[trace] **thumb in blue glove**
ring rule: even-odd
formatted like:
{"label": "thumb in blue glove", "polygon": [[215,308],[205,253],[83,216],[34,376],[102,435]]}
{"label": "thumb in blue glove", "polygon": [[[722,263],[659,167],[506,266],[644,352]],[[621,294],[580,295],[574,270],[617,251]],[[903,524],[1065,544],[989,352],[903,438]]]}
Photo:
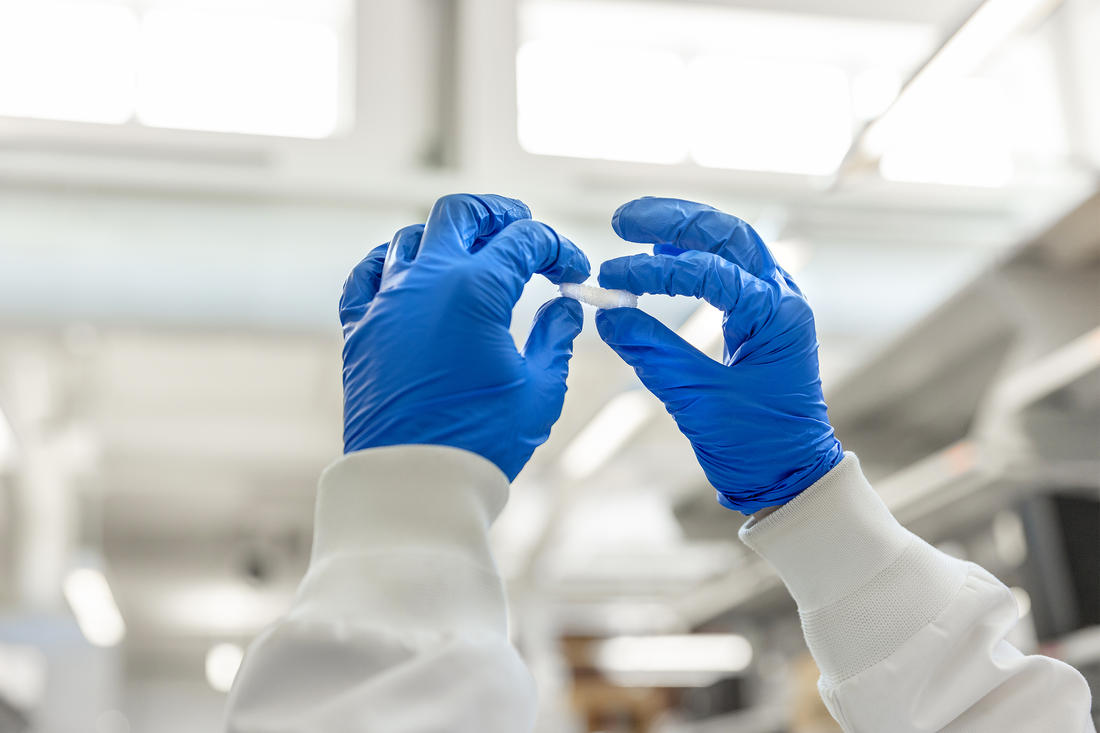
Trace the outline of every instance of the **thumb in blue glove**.
{"label": "thumb in blue glove", "polygon": [[662,400],[693,448],[722,505],[747,514],[789,501],[831,469],[842,459],[842,449],[829,424],[819,376],[813,311],[791,278],[776,262],[758,235],[745,222],[705,205],[672,199],[644,198],[626,204],[614,214],[613,228],[625,240],[653,244],[656,255],[638,255],[610,260],[602,265],[599,278],[602,287],[701,298],[723,311],[724,360],[720,363],[705,355],[651,316],[634,308],[599,311],[596,321],[601,338],[633,367],[645,386]]}
{"label": "thumb in blue glove", "polygon": [[339,310],[344,329],[345,452],[403,444],[445,445],[472,451],[495,463],[512,481],[544,440],[561,412],[573,340],[583,327],[580,303],[562,298],[551,300],[540,308],[522,354],[517,351],[509,331],[512,309],[533,273],[541,273],[553,282],[584,282],[590,270],[586,256],[571,242],[530,217],[530,211],[521,202],[498,196],[461,195],[444,196],[434,206],[426,224],[402,228],[388,245],[374,249],[353,271],[346,282]]}

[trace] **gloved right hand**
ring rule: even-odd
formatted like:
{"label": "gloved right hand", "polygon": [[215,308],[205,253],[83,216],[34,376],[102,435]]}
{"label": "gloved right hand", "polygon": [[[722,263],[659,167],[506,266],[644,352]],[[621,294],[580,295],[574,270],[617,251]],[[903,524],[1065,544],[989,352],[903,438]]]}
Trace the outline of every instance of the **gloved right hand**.
{"label": "gloved right hand", "polygon": [[617,258],[603,263],[599,277],[600,286],[636,292],[700,297],[723,311],[724,358],[722,364],[700,352],[654,318],[637,309],[621,308],[597,312],[596,322],[601,337],[633,368],[644,383],[664,404],[690,442],[701,465],[724,506],[747,513],[788,502],[834,467],[842,459],[842,449],[829,423],[819,376],[816,333],[811,308],[789,275],[777,263],[756,232],[743,221],[705,205],[672,199],[643,198],[621,206],[612,219],[616,234],[628,241],[654,244],[655,254]]}
{"label": "gloved right hand", "polygon": [[589,261],[574,244],[531,217],[523,202],[499,196],[457,194],[438,199],[426,223],[404,228],[389,243],[373,250],[349,275],[339,307],[344,330],[345,452],[405,444],[444,445],[471,451],[493,462],[511,480],[515,478],[561,414],[573,341],[583,326],[580,303],[567,297],[550,300],[539,309],[522,355],[508,332],[513,308],[531,275],[539,272],[555,284],[584,281],[589,275]]}

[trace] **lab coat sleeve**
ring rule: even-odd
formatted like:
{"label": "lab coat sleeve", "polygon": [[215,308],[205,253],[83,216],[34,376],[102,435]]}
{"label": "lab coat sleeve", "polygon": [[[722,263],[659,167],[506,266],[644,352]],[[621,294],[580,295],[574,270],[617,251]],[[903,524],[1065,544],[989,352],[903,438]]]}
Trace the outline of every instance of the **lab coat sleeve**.
{"label": "lab coat sleeve", "polygon": [[238,733],[309,731],[375,733],[521,733],[532,729],[537,701],[532,677],[508,639],[504,590],[488,542],[488,528],[508,499],[508,478],[490,462],[464,450],[435,446],[400,446],[369,449],[345,455],[326,470],[319,481],[312,560],[288,615],[266,630],[249,648],[229,697],[226,729]]}
{"label": "lab coat sleeve", "polygon": [[1031,733],[1037,731],[1083,732],[1095,730],[1090,715],[1090,693],[1083,676],[1066,664],[1045,656],[1025,656],[1004,640],[1017,621],[1017,607],[1010,591],[982,567],[946,556],[900,526],[865,479],[855,455],[849,452],[837,467],[784,507],[740,530],[742,539],[775,567],[798,604],[805,637],[820,670],[819,690],[831,713],[848,733],[933,733]]}

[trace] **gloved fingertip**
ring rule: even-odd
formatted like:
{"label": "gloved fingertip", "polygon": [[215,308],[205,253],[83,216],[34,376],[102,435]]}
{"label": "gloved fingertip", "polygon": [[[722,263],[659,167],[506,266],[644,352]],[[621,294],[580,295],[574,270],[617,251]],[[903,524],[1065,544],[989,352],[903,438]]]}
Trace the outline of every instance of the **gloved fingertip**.
{"label": "gloved fingertip", "polygon": [[642,311],[632,308],[617,308],[606,310],[598,310],[595,319],[598,332],[602,340],[609,344],[613,344],[621,342],[626,329],[638,318],[639,314],[645,315]]}
{"label": "gloved fingertip", "polygon": [[626,241],[638,242],[645,241],[653,241],[645,238],[645,227],[639,228],[639,217],[644,219],[649,211],[656,207],[660,209],[662,198],[650,196],[645,196],[630,201],[620,206],[614,213],[612,217],[612,227],[616,234]]}
{"label": "gloved fingertip", "polygon": [[574,341],[583,329],[583,312],[578,301],[568,298],[555,298],[542,305],[537,312],[522,353],[546,389],[555,392],[560,389],[564,395],[564,381],[572,351]]}
{"label": "gloved fingertip", "polygon": [[624,256],[607,260],[601,263],[600,270],[598,277],[598,282],[601,287],[611,289],[630,289],[626,287],[627,274],[629,269],[630,256]]}
{"label": "gloved fingertip", "polygon": [[418,252],[425,226],[421,223],[402,228],[396,233],[389,246],[386,256],[392,260],[389,264],[391,268],[396,264],[411,262],[415,258]]}
{"label": "gloved fingertip", "polygon": [[580,283],[586,281],[591,275],[591,264],[586,254],[577,247],[575,258],[571,263],[571,268],[568,274],[568,279],[563,278],[563,282],[569,282]]}
{"label": "gloved fingertip", "polygon": [[559,235],[561,245],[556,265],[551,272],[546,273],[546,277],[555,284],[568,283],[584,283],[591,275],[591,264],[584,252],[569,240]]}
{"label": "gloved fingertip", "polygon": [[621,217],[623,213],[630,205],[634,201],[628,202],[618,207],[613,214],[612,219],[612,227],[614,232],[621,238],[625,238],[623,235]]}
{"label": "gloved fingertip", "polygon": [[564,308],[578,329],[578,333],[583,327],[584,318],[583,313],[583,309],[579,301],[572,298],[559,297],[554,301],[561,303],[560,307]]}
{"label": "gloved fingertip", "polygon": [[604,310],[598,310],[595,317],[597,332],[602,340],[607,342],[610,334],[614,328],[614,324],[608,318],[608,311]]}
{"label": "gloved fingertip", "polygon": [[492,215],[500,220],[497,228],[502,228],[511,222],[533,218],[529,207],[521,200],[496,194],[472,194],[471,198],[481,203]]}
{"label": "gloved fingertip", "polygon": [[343,287],[339,304],[342,322],[346,322],[343,317],[344,311],[365,305],[371,301],[377,293],[380,284],[382,269],[389,244],[383,244],[371,250],[366,257],[357,264],[348,275]]}
{"label": "gloved fingertip", "polygon": [[516,220],[533,218],[532,212],[529,206],[521,200],[508,197],[499,197],[513,203],[513,206],[509,212],[509,215]]}
{"label": "gloved fingertip", "polygon": [[583,326],[583,310],[579,301],[572,298],[558,297],[545,302],[537,311],[533,320],[537,323],[546,318],[557,320],[570,320],[577,329],[578,334]]}

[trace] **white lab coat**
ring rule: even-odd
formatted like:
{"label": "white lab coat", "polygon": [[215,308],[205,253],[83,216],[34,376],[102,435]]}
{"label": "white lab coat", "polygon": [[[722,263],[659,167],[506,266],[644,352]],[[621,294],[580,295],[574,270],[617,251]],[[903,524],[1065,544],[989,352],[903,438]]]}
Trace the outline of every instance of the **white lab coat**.
{"label": "white lab coat", "polygon": [[[329,467],[320,480],[312,561],[289,614],[258,637],[246,655],[228,702],[227,728],[235,733],[301,732],[414,733],[520,733],[532,730],[537,699],[533,679],[507,637],[504,590],[488,542],[488,529],[508,498],[507,478],[490,462],[470,452],[438,446],[397,446],[348,454]],[[1008,589],[982,568],[944,555],[898,525],[866,481],[855,456],[849,453],[837,467],[788,505],[740,531],[742,539],[775,566],[798,603],[806,639],[822,673],[818,687],[828,707],[847,732],[859,733],[1092,731],[1089,688],[1078,672],[1053,658],[1023,655],[1003,639],[1017,622],[1016,604]]]}

